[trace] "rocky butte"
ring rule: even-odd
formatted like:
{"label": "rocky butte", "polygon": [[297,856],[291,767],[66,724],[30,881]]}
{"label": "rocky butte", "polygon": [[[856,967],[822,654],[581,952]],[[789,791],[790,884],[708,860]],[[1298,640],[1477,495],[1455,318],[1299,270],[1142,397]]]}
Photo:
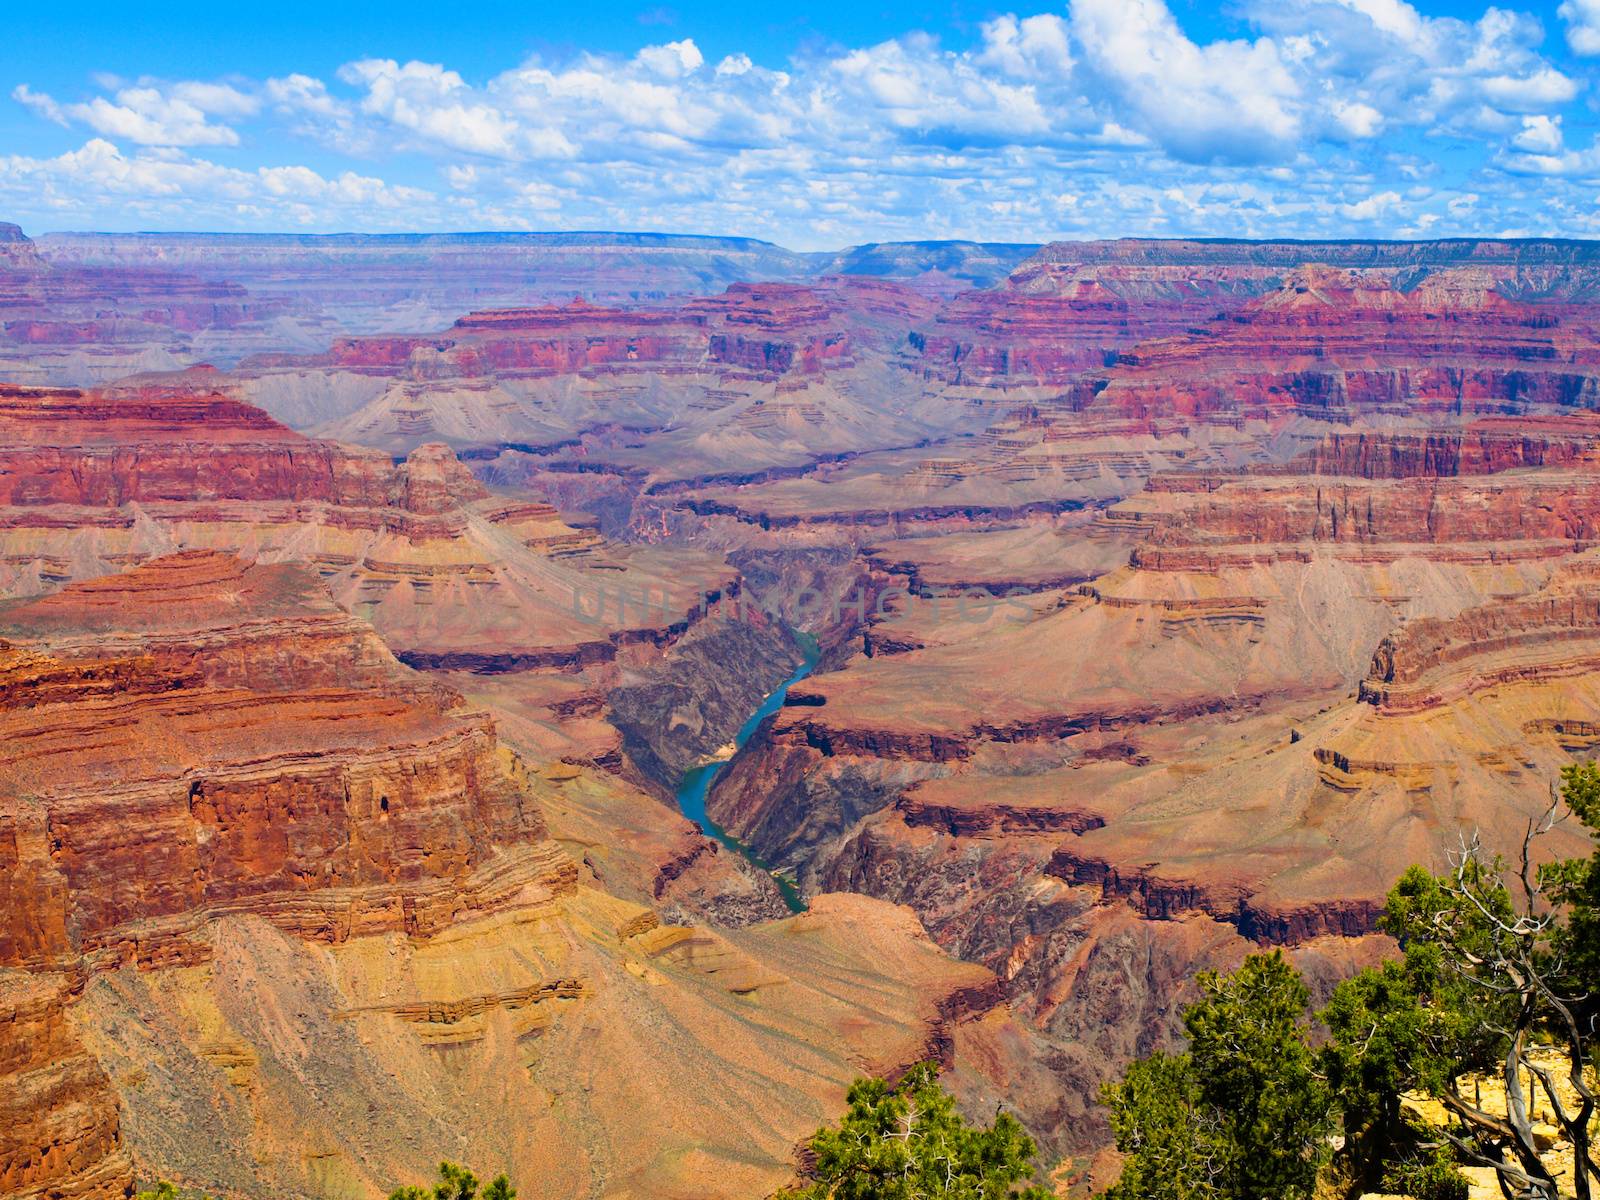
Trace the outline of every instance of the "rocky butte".
{"label": "rocky butte", "polygon": [[[1600,747],[1600,249],[1574,241],[1064,243],[1036,248],[912,243],[801,257],[762,244],[584,236],[541,240],[24,237],[0,229],[0,273],[27,315],[12,348],[128,272],[185,343],[160,362],[87,324],[67,358],[17,352],[0,411],[0,1192],[110,1197],[138,1176],[236,1195],[377,1196],[449,1155],[551,1195],[769,1195],[791,1177],[796,1141],[837,1110],[850,1077],[934,1056],[971,1112],[1011,1104],[1074,1180],[1107,1178],[1098,1084],[1132,1057],[1173,1043],[1194,972],[1281,945],[1320,990],[1393,948],[1374,928],[1384,891],[1408,863],[1437,864],[1464,827],[1509,845],[1563,766]],[[726,758],[705,802],[719,842],[676,810],[686,770]],[[769,694],[815,659],[734,753],[728,744]],[[438,288],[407,310],[406,276],[431,265]],[[790,916],[772,871],[792,879],[810,910]]]}

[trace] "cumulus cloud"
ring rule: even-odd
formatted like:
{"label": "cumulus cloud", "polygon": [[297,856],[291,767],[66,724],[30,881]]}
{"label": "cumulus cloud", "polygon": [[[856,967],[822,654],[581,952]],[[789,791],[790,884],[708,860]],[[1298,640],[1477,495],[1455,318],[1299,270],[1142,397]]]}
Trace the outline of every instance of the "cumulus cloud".
{"label": "cumulus cloud", "polygon": [[340,117],[346,114],[347,107],[334,98],[323,81],[298,73],[280,78],[269,78],[264,85],[264,92],[269,101],[287,113],[308,113],[323,117]]}
{"label": "cumulus cloud", "polygon": [[59,211],[91,211],[132,201],[139,211],[225,214],[247,204],[299,223],[314,223],[329,211],[349,216],[358,215],[370,221],[385,210],[407,223],[417,206],[433,200],[426,190],[390,184],[349,170],[329,178],[305,166],[275,166],[246,170],[222,165],[177,151],[150,149],[129,156],[104,138],[92,138],[80,147],[51,158],[0,155],[0,197],[11,199],[26,191],[42,197],[48,208]]}
{"label": "cumulus cloud", "polygon": [[1558,15],[1566,24],[1566,40],[1572,51],[1577,54],[1587,56],[1600,55],[1600,0],[1564,0],[1557,9]]}
{"label": "cumulus cloud", "polygon": [[13,98],[49,119],[61,124],[81,123],[105,135],[151,146],[238,145],[239,137],[232,127],[209,120],[215,116],[235,118],[251,116],[260,108],[257,100],[228,85],[190,81],[166,86],[147,84],[119,88],[111,99],[100,95],[85,103],[61,104],[47,94],[33,92],[25,83],[14,88]]}
{"label": "cumulus cloud", "polygon": [[704,62],[703,56],[691,38],[665,44],[645,47],[638,52],[636,60],[646,71],[669,79],[679,78],[698,69]]}
{"label": "cumulus cloud", "polygon": [[[851,113],[869,113],[888,126],[916,137],[957,144],[973,138],[985,141],[1049,139],[1053,124],[1034,85],[983,71],[974,57],[944,52],[928,37],[910,37],[847,53],[831,61],[824,85],[838,92],[831,107]],[[1006,52],[1020,56],[1021,50],[1013,43]]]}
{"label": "cumulus cloud", "polygon": [[1600,177],[1600,140],[1585,149],[1568,149],[1562,145],[1559,128],[1551,139],[1514,139],[1514,152],[1502,154],[1495,160],[1501,168],[1515,175],[1544,177],[1551,180],[1568,179],[1592,181]]}
{"label": "cumulus cloud", "polygon": [[1384,121],[1384,115],[1375,107],[1364,102],[1339,99],[1332,103],[1331,112],[1336,123],[1351,137],[1361,139],[1372,138],[1380,132]]}
{"label": "cumulus cloud", "polygon": [[413,61],[402,65],[392,60],[363,60],[343,66],[339,75],[345,82],[366,88],[360,109],[432,145],[494,157],[515,158],[530,141],[512,118],[487,103],[478,101],[459,74],[440,65]]}
{"label": "cumulus cloud", "polygon": [[1425,16],[1404,0],[1249,0],[1252,21],[1278,39],[1306,93],[1339,116],[1358,106],[1378,113],[1386,127],[1460,128],[1514,125],[1508,114],[1529,113],[1572,101],[1579,85],[1539,53],[1545,34],[1540,22],[1528,15],[1490,6],[1478,20]]}
{"label": "cumulus cloud", "polygon": [[1190,161],[1231,160],[1255,161],[1291,155],[1301,135],[1300,89],[1273,40],[1219,41],[1200,46],[1186,36],[1163,0],[1073,0],[1072,28],[1089,66],[1135,122],[1177,157]]}
{"label": "cumulus cloud", "polygon": [[[1237,0],[1234,36],[1201,38],[1171,0],[1067,0],[1059,9],[996,14],[969,36],[938,38],[915,29],[870,45],[804,48],[780,63],[735,50],[711,63],[689,31],[620,53],[545,53],[476,79],[449,62],[359,58],[326,78],[294,71],[256,81],[101,80],[87,95],[51,94],[22,82],[10,95],[26,114],[94,135],[51,158],[6,158],[0,189],[10,212],[61,211],[115,194],[126,201],[107,211],[148,222],[198,207],[225,225],[270,222],[433,227],[660,227],[748,233],[804,245],[898,237],[978,236],[1015,239],[1123,233],[1334,234],[1353,228],[1480,232],[1491,214],[1500,227],[1587,230],[1600,220],[1580,189],[1597,174],[1594,149],[1569,149],[1564,134],[1585,118],[1587,70],[1529,13],[1487,5],[1477,17],[1427,16],[1407,0]],[[1600,54],[1600,0],[1566,0],[1559,11],[1572,52]],[[206,146],[261,165],[231,167],[186,153]],[[1534,196],[1514,180],[1528,174],[1548,181]]]}
{"label": "cumulus cloud", "polygon": [[1341,215],[1353,221],[1368,222],[1388,215],[1403,203],[1403,198],[1398,192],[1385,191],[1372,194],[1358,201],[1341,204],[1337,207]]}
{"label": "cumulus cloud", "polygon": [[1034,78],[1046,77],[1063,78],[1070,73],[1073,63],[1068,24],[1062,17],[1052,14],[1041,14],[1019,19],[1014,15],[1008,14],[993,19],[982,26],[983,48],[975,60],[981,65],[994,67],[1012,76]]}
{"label": "cumulus cloud", "polygon": [[1563,140],[1560,115],[1540,115],[1524,116],[1522,130],[1514,137],[1512,143],[1515,148],[1526,152],[1546,154],[1553,153],[1562,148]]}
{"label": "cumulus cloud", "polygon": [[1493,75],[1482,80],[1482,94],[1493,106],[1507,112],[1519,113],[1537,111],[1564,104],[1572,100],[1578,91],[1576,82],[1552,68],[1545,68],[1523,76]]}

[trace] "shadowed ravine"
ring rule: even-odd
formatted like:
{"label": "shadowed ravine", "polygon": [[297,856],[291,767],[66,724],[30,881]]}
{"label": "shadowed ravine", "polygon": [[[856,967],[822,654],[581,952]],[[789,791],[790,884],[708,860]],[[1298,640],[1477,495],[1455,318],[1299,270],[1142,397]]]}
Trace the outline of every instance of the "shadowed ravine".
{"label": "shadowed ravine", "polygon": [[[701,828],[704,833],[736,853],[773,878],[790,910],[796,913],[805,911],[806,905],[793,881],[777,872],[751,849],[710,820],[706,811],[707,796],[716,777],[728,760],[719,760],[692,768],[685,773],[677,789],[677,800],[682,813]],[[816,639],[800,632],[797,636],[805,658],[791,675],[763,700],[737,731],[734,741],[736,749],[742,749],[761,723],[781,707],[791,686],[807,676],[814,668],[820,655]]]}

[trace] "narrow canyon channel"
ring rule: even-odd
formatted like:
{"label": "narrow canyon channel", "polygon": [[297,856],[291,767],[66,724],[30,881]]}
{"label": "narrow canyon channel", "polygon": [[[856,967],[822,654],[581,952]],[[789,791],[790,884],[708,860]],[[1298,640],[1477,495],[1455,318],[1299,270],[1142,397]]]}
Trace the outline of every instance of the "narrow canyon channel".
{"label": "narrow canyon channel", "polygon": [[[791,912],[805,912],[806,905],[793,881],[775,870],[748,847],[710,820],[706,811],[707,797],[717,775],[730,759],[723,758],[689,769],[684,775],[677,790],[677,800],[681,812],[700,827],[705,834],[739,855],[773,878]],[[781,707],[791,686],[807,676],[817,664],[821,652],[814,638],[804,633],[796,635],[804,655],[803,660],[791,675],[764,699],[738,730],[734,740],[735,753],[744,746],[762,722]]]}

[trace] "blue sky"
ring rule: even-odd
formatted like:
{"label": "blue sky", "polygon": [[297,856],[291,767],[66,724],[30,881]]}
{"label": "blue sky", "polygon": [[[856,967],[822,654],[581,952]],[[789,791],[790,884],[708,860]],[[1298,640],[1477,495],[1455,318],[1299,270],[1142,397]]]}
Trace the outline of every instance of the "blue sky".
{"label": "blue sky", "polygon": [[918,11],[875,3],[811,4],[790,12],[748,3],[441,3],[220,5],[167,2],[133,20],[124,6],[64,5],[11,22],[0,60],[0,215],[29,229],[408,230],[614,228],[753,235],[805,250],[883,239],[960,237],[1007,240],[1143,235],[1283,236],[1600,235],[1600,0],[1503,7],[1393,0],[1081,0],[1003,8],[952,0]]}

